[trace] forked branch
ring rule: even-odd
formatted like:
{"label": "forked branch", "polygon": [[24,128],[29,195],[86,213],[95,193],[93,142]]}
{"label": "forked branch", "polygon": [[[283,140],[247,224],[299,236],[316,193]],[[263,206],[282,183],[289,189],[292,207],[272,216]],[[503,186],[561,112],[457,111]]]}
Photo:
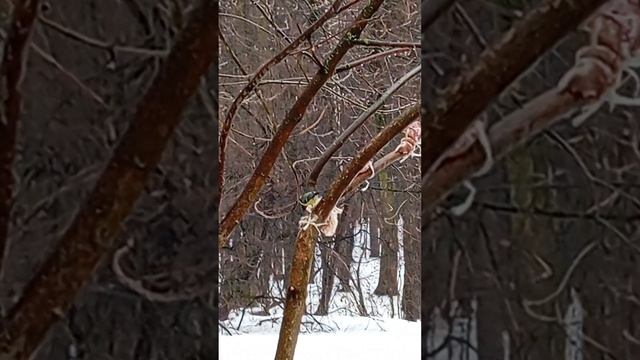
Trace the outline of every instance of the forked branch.
{"label": "forked branch", "polygon": [[[312,25],[272,58],[259,67],[244,87],[234,99],[225,116],[220,133],[219,148],[219,162],[218,183],[221,193],[224,185],[224,175],[226,151],[227,142],[233,119],[239,107],[270,69],[288,56],[314,33],[319,28],[340,11],[346,10],[346,8],[339,8],[343,0],[336,0],[322,16],[315,21]],[[354,1],[348,5],[356,4]]]}
{"label": "forked branch", "polygon": [[[571,118],[574,125],[579,125],[605,103],[614,106],[618,104],[631,104],[640,105],[640,100],[624,98],[615,92],[622,86],[622,77],[625,72],[632,73],[630,66],[637,63],[640,58],[640,7],[637,0],[612,0],[595,13],[582,27],[590,36],[590,43],[576,52],[576,61],[572,68],[561,78],[556,87],[538,96],[493,125],[489,130],[488,137],[496,159],[502,158],[516,147],[523,144],[545,129],[564,119]],[[422,189],[423,216],[428,216],[440,200],[460,183],[471,176],[484,163],[484,152],[478,143],[463,153],[442,162],[431,175],[423,178]]]}
{"label": "forked branch", "polygon": [[365,111],[355,120],[351,124],[347,129],[342,132],[338,138],[334,140],[332,144],[328,147],[319,160],[318,160],[307,181],[310,186],[315,186],[320,173],[326,164],[333,155],[359,127],[363,125],[367,119],[373,115],[376,111],[382,107],[389,97],[393,95],[396,91],[412,78],[420,72],[421,66],[418,65],[403,76],[393,84]]}
{"label": "forked branch", "polygon": [[384,0],[370,0],[363,8],[350,28],[329,55],[325,64],[310,81],[308,85],[298,97],[295,103],[290,109],[272,139],[245,187],[220,224],[219,237],[219,249],[226,248],[228,243],[228,237],[255,201],[282,150],[297,125],[302,119],[309,105],[317,93],[333,74],[338,64],[344,56],[354,45],[352,40],[358,38],[369,22],[371,18],[382,4]]}
{"label": "forked branch", "polygon": [[[285,308],[275,360],[292,360],[294,355],[301,321],[305,307],[307,295],[307,288],[315,247],[315,240],[318,235],[318,230],[313,225],[300,229],[297,236],[286,299]],[[419,117],[419,104],[416,104],[395,119],[379,133],[348,163],[343,172],[335,178],[326,194],[313,210],[312,214],[321,222],[326,221],[349,185],[357,186],[358,184],[355,178],[379,150]],[[410,131],[413,136],[416,125]]]}

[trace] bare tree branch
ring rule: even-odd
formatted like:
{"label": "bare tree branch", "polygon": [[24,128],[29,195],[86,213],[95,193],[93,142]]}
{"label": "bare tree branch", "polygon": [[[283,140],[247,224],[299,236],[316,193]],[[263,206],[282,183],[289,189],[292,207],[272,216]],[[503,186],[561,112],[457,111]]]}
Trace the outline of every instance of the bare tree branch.
{"label": "bare tree branch", "polygon": [[329,55],[325,66],[318,71],[298,98],[285,117],[259,162],[254,172],[242,192],[220,224],[219,237],[219,248],[225,248],[228,242],[228,237],[250,207],[254,203],[268,176],[275,162],[296,125],[301,121],[309,105],[316,94],[331,77],[341,59],[354,44],[352,40],[358,38],[368,23],[370,19],[382,4],[384,0],[370,0],[356,18],[352,26]]}
{"label": "bare tree branch", "polygon": [[351,124],[346,130],[342,132],[338,138],[331,144],[323,154],[321,158],[317,161],[315,166],[308,178],[308,184],[312,187],[316,185],[318,177],[324,166],[331,157],[345,142],[359,127],[385,103],[388,98],[392,95],[409,80],[419,73],[421,66],[419,65],[403,76],[394,83],[364,112],[356,119]]}
{"label": "bare tree branch", "polygon": [[[599,10],[596,17],[586,24],[585,29],[591,33],[592,42],[579,51],[574,65],[559,82],[556,87],[538,96],[491,127],[488,136],[495,158],[499,159],[555,123],[570,116],[575,116],[573,124],[577,126],[608,100],[612,106],[620,102],[625,103],[629,100],[614,93],[622,84],[623,65],[640,49],[640,39],[625,35],[631,33],[637,34],[640,27],[640,10],[626,0],[614,0]],[[468,150],[448,160],[439,166],[432,175],[423,178],[422,193],[423,216],[427,216],[437,203],[460,182],[471,176],[480,166],[485,156],[482,146],[477,143]],[[632,14],[634,21],[623,22],[614,17],[622,13]]]}
{"label": "bare tree branch", "polygon": [[423,174],[429,174],[438,159],[467,129],[473,121],[487,106],[491,100],[501,92],[529,67],[547,50],[568,32],[574,29],[605,1],[601,0],[586,0],[579,3],[569,0],[554,1],[545,1],[506,33],[496,45],[484,51],[476,65],[457,78],[447,90],[443,98],[430,113],[426,114],[423,123],[426,130],[423,140],[422,166]]}
{"label": "bare tree branch", "polygon": [[[285,309],[281,327],[278,345],[275,360],[292,360],[294,355],[301,321],[305,307],[308,288],[308,283],[314,254],[316,238],[319,234],[315,227],[311,226],[306,229],[302,229],[298,232],[286,297]],[[335,178],[326,194],[314,209],[312,216],[316,215],[320,222],[324,222],[328,217],[342,196],[349,185],[354,183],[354,179],[375,155],[379,151],[399,133],[419,116],[419,107],[417,103],[395,119],[372,139],[370,143],[361,150],[347,165],[343,172]]]}
{"label": "bare tree branch", "polygon": [[224,175],[226,151],[226,146],[233,119],[239,107],[263,77],[270,69],[288,56],[302,43],[308,39],[311,34],[312,34],[336,14],[343,0],[336,0],[325,13],[308,28],[281,51],[272,58],[263,64],[251,77],[248,82],[235,98],[227,112],[220,131],[219,150],[219,162],[218,185],[222,192],[224,185]]}
{"label": "bare tree branch", "polygon": [[193,12],[194,16],[181,34],[162,68],[138,106],[134,119],[84,206],[76,216],[54,251],[26,287],[20,300],[9,312],[0,337],[0,358],[27,360],[33,354],[51,326],[69,307],[78,291],[86,285],[102,258],[115,247],[120,225],[142,192],[150,171],[155,168],[173,131],[180,121],[180,114],[216,55],[218,34],[217,17],[218,1],[204,0]]}

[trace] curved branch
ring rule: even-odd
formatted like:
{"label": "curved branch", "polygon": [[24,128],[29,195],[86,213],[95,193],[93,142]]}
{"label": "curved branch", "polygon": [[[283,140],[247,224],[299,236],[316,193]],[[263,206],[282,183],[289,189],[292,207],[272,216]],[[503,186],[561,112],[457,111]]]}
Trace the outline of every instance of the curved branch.
{"label": "curved branch", "polygon": [[[367,167],[357,174],[347,188],[344,193],[346,195],[357,189],[360,184],[374,176],[377,173],[384,170],[396,161],[401,161],[411,155],[420,138],[421,129],[419,121],[416,121],[415,124],[410,124],[405,130],[405,132],[414,126],[414,135],[407,134],[395,150],[382,157],[373,163],[371,167]],[[415,104],[403,116],[409,116],[417,119],[419,115],[419,104]]]}
{"label": "curved branch", "polygon": [[224,120],[220,131],[219,150],[219,161],[218,184],[221,193],[224,185],[224,176],[226,149],[227,143],[232,121],[238,109],[241,104],[258,84],[260,80],[269,70],[273,66],[277,64],[284,59],[295,50],[298,46],[309,38],[309,36],[323,25],[336,14],[343,0],[336,0],[325,13],[306,30],[281,51],[272,58],[260,66],[245,86],[235,98],[228,110]]}
{"label": "curved branch", "polygon": [[[296,243],[290,275],[289,284],[286,296],[285,309],[281,326],[278,345],[275,359],[280,360],[292,360],[293,358],[301,321],[305,308],[308,284],[315,247],[315,240],[318,235],[318,231],[315,226],[310,226],[305,229],[300,229],[297,236]],[[344,193],[347,187],[354,182],[354,178],[373,157],[379,151],[397,135],[419,116],[419,104],[416,104],[395,119],[372,139],[370,143],[366,146],[348,163],[343,172],[336,177],[326,194],[314,209],[312,215],[316,215],[321,222],[325,221]]]}
{"label": "curved branch", "polygon": [[[583,120],[606,101],[615,106],[615,91],[621,84],[622,64],[635,54],[640,51],[640,35],[631,38],[625,34],[640,34],[640,9],[626,0],[612,0],[585,25],[585,30],[589,32],[593,42],[576,52],[576,61],[573,67],[561,78],[556,87],[540,95],[492,126],[489,132],[489,141],[497,159],[502,158],[516,147],[521,145],[548,127],[565,118],[578,112],[573,122],[577,119]],[[433,168],[433,174],[422,178],[422,205],[425,218],[442,198],[458,184],[472,175],[480,166],[485,156],[481,146],[477,143],[471,148],[457,156],[444,160],[439,168]],[[629,14],[634,21],[616,21],[615,14]]]}
{"label": "curved branch", "polygon": [[331,77],[341,59],[353,45],[352,39],[357,39],[368,24],[370,19],[382,4],[384,0],[370,0],[357,17],[353,24],[330,54],[324,67],[319,69],[287,114],[276,132],[241,194],[236,200],[220,224],[219,237],[219,248],[226,248],[228,243],[228,237],[250,207],[254,203],[268,176],[275,162],[295,127],[302,119],[309,105],[317,93]]}
{"label": "curved branch", "polygon": [[[549,126],[560,120],[569,113],[577,106],[588,103],[584,101],[578,101],[570,94],[562,93],[552,90],[539,96],[521,108],[515,111],[491,127],[488,135],[496,160],[503,158],[513,149],[522,144]],[[465,153],[444,161],[439,168],[434,171],[431,176],[422,180],[422,216],[426,219],[438,203],[459,184],[473,175],[473,173],[482,167],[485,157],[483,148],[479,143],[475,143]]]}
{"label": "curved branch", "polygon": [[360,126],[383,105],[386,100],[408,81],[420,72],[422,65],[418,65],[403,76],[393,84],[364,112],[344,131],[340,135],[328,148],[317,162],[308,179],[308,184],[312,187],[316,185],[318,177],[323,168],[331,157]]}
{"label": "curved branch", "polygon": [[496,45],[484,51],[476,65],[458,77],[448,89],[440,102],[432,112],[426,115],[423,122],[426,129],[423,141],[422,168],[424,173],[430,174],[437,159],[462,135],[477,116],[487,107],[489,103],[561,38],[567,33],[575,28],[601,5],[607,1],[601,0],[586,0],[578,2],[571,0],[548,0],[529,13],[502,37]]}
{"label": "curved branch", "polygon": [[35,352],[48,330],[71,305],[75,296],[90,280],[101,259],[110,251],[114,249],[121,223],[128,214],[144,189],[147,177],[156,166],[173,131],[180,121],[183,110],[217,53],[217,23],[218,1],[204,0],[193,12],[194,16],[178,38],[163,67],[140,102],[131,125],[123,137],[85,204],[77,214],[55,249],[25,288],[22,297],[7,315],[0,337],[0,358],[27,359]]}

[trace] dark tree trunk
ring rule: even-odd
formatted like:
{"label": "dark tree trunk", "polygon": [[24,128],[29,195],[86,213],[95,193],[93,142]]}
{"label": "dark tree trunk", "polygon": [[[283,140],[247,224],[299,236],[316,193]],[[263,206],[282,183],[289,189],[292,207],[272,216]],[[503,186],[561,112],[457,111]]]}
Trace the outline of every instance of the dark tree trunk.
{"label": "dark tree trunk", "polygon": [[380,258],[380,249],[381,245],[380,238],[380,234],[381,234],[378,220],[374,220],[374,218],[370,218],[370,257],[375,258]]}
{"label": "dark tree trunk", "polygon": [[[381,202],[379,207],[382,211],[383,219],[387,219],[381,222],[382,230],[382,251],[380,265],[380,271],[378,284],[374,292],[375,295],[395,296],[399,294],[397,277],[398,273],[398,242],[396,221],[394,216],[395,210],[395,202],[393,197],[390,192],[383,190],[380,196]],[[386,171],[378,173],[382,189],[389,188],[391,182]],[[387,223],[392,220],[394,223]]]}
{"label": "dark tree trunk", "polygon": [[380,258],[380,237],[381,233],[380,230],[381,214],[379,214],[377,207],[372,199],[367,199],[366,202],[368,209],[369,234],[370,244],[370,258]]}
{"label": "dark tree trunk", "polygon": [[[528,299],[540,299],[554,291],[568,264],[563,264],[559,257],[556,240],[552,230],[553,226],[550,220],[531,214],[531,208],[549,208],[554,205],[548,191],[532,190],[533,175],[540,166],[536,165],[537,160],[532,155],[534,149],[517,150],[508,158],[506,163],[509,179],[512,184],[511,203],[523,212],[511,217],[511,244],[515,253],[514,260],[505,269],[505,276],[510,277],[515,285],[515,292],[511,300],[521,327],[519,333],[512,332],[513,355],[519,359],[552,359],[564,357],[565,334],[563,329],[559,328],[557,324],[543,322],[530,316],[521,306],[522,296]],[[544,306],[536,307],[535,310],[547,314],[555,314],[555,300]],[[544,266],[549,266],[553,273],[548,273]],[[564,302],[560,308],[566,308]]]}
{"label": "dark tree trunk", "polygon": [[317,307],[316,315],[327,315],[329,310],[329,306],[331,298],[334,281],[334,272],[331,260],[332,256],[331,252],[333,251],[330,245],[322,244],[320,250],[321,250],[322,272],[322,282],[321,295],[318,308]]}
{"label": "dark tree trunk", "polygon": [[[427,214],[433,216],[428,219],[422,219],[421,239],[422,269],[421,309],[422,325],[422,333],[424,337],[431,336],[435,330],[434,328],[435,324],[431,321],[435,308],[438,307],[443,314],[447,314],[449,305],[446,301],[448,297],[449,273],[451,266],[452,255],[455,250],[455,244],[450,238],[440,235],[448,233],[442,230],[441,221],[434,220],[435,216]],[[431,345],[426,341],[423,341],[422,354],[436,354],[437,348],[442,344],[438,343]],[[427,359],[434,359],[434,357],[427,357]]]}
{"label": "dark tree trunk", "polygon": [[420,319],[420,303],[421,299],[420,294],[421,290],[420,267],[420,253],[419,230],[416,217],[410,216],[405,221],[403,231],[403,235],[404,273],[404,278],[402,302],[402,311],[404,314],[404,319],[412,321],[416,321]]}
{"label": "dark tree trunk", "polygon": [[280,246],[276,246],[273,250],[272,259],[271,263],[272,263],[274,279],[276,281],[281,281],[285,279],[285,273],[284,268],[286,261],[284,257],[284,249]]}
{"label": "dark tree trunk", "polygon": [[504,289],[508,287],[501,274],[504,252],[497,243],[505,231],[500,231],[499,224],[505,220],[489,212],[479,220],[483,222],[479,226],[485,226],[486,233],[479,229],[481,233],[470,243],[471,249],[470,254],[477,270],[474,280],[476,288],[475,296],[478,302],[476,316],[478,340],[478,355],[480,359],[503,359],[505,350],[503,344],[503,336],[508,334],[509,315],[505,308]]}
{"label": "dark tree trunk", "polygon": [[350,292],[351,290],[350,282],[351,278],[351,272],[350,268],[353,261],[354,240],[353,231],[354,223],[355,225],[353,210],[349,207],[345,205],[342,219],[339,226],[343,225],[347,228],[344,232],[342,237],[336,241],[334,247],[337,257],[334,263],[334,271],[340,282],[339,292]]}

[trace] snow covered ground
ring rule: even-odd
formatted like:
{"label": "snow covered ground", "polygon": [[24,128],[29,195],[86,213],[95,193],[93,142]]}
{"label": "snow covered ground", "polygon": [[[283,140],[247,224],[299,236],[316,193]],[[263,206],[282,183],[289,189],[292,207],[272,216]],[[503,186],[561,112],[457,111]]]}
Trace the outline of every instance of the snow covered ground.
{"label": "snow covered ground", "polygon": [[[411,322],[400,319],[401,296],[391,297],[380,297],[373,294],[378,281],[379,267],[379,258],[369,258],[367,231],[361,231],[357,227],[353,257],[351,286],[355,291],[349,292],[338,292],[339,285],[336,278],[328,316],[316,316],[308,315],[303,318],[301,330],[296,349],[296,359],[306,360],[335,359],[356,360],[397,359],[416,360],[420,359],[421,343],[421,322]],[[231,313],[228,320],[221,324],[219,332],[219,359],[224,360],[272,360],[275,354],[283,308],[272,308],[269,315],[256,315],[260,309],[248,309],[235,310]],[[308,312],[313,315],[319,302],[321,285],[321,275],[319,271],[309,289],[309,296],[307,300]],[[271,281],[271,294],[281,296],[283,292],[281,281]],[[368,316],[360,316],[359,305],[360,301],[357,289],[361,289]],[[400,251],[398,282],[402,293],[404,262]],[[320,257],[318,252],[315,262],[319,265]],[[400,243],[402,243],[402,234],[400,230]],[[367,230],[366,224],[363,230]]]}
{"label": "snow covered ground", "polygon": [[[363,317],[331,316],[324,317],[315,317],[315,321],[307,317],[302,322],[313,322],[317,321],[325,327],[326,332],[316,331],[301,333],[298,339],[295,358],[306,360],[318,360],[341,359],[348,360],[399,359],[416,360],[420,359],[420,323],[394,319],[375,319]],[[251,332],[230,336],[220,336],[219,345],[219,359],[224,360],[273,360],[277,346],[279,326],[272,324],[259,327],[260,331]],[[316,329],[321,326],[316,325]]]}

